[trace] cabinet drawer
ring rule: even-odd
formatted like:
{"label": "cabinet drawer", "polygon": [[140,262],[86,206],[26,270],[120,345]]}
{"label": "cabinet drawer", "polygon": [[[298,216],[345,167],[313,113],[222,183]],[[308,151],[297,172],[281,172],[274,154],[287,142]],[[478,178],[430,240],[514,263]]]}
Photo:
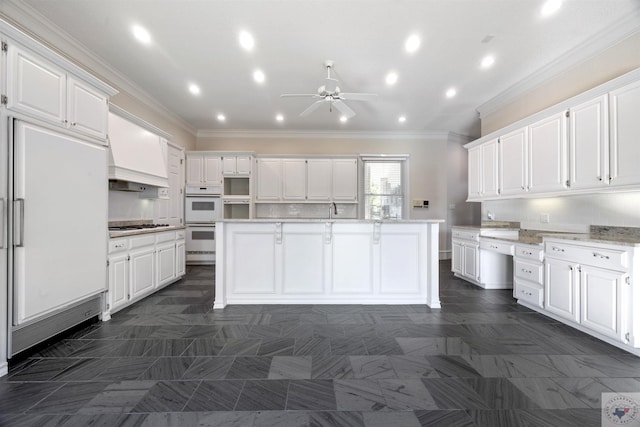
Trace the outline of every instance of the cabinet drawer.
{"label": "cabinet drawer", "polygon": [[174,232],[162,232],[156,234],[156,242],[158,243],[175,241],[176,237],[176,233]]}
{"label": "cabinet drawer", "polygon": [[515,251],[514,256],[525,259],[535,261],[542,262],[543,258],[544,251],[542,245],[538,246],[526,245],[515,245]]}
{"label": "cabinet drawer", "polygon": [[480,238],[480,249],[496,252],[507,255],[514,255],[514,244],[512,243],[499,241],[494,239],[490,239]]}
{"label": "cabinet drawer", "polygon": [[183,230],[181,230],[176,232],[176,240],[184,240],[185,238],[185,231]]}
{"label": "cabinet drawer", "polygon": [[521,278],[542,285],[543,283],[543,265],[539,263],[534,262],[530,262],[524,261],[520,259],[514,259],[514,277]]}
{"label": "cabinet drawer", "polygon": [[542,286],[537,286],[537,285],[525,282],[516,278],[514,282],[514,298],[528,302],[541,308],[543,308],[543,300],[544,292]]}
{"label": "cabinet drawer", "polygon": [[129,245],[128,244],[129,242],[127,238],[122,238],[118,239],[109,239],[108,254],[120,252],[128,250]]}
{"label": "cabinet drawer", "polygon": [[564,260],[568,260],[579,264],[596,266],[602,268],[614,270],[627,270],[629,265],[629,255],[627,251],[597,246],[586,246],[567,244],[555,241],[545,242],[545,255]]}
{"label": "cabinet drawer", "polygon": [[479,241],[479,235],[480,235],[479,231],[468,231],[458,230],[454,229],[452,232],[452,237],[455,238],[459,239],[470,240]]}
{"label": "cabinet drawer", "polygon": [[130,247],[131,249],[155,245],[155,240],[156,236],[153,234],[148,234],[148,235],[132,237],[130,239]]}

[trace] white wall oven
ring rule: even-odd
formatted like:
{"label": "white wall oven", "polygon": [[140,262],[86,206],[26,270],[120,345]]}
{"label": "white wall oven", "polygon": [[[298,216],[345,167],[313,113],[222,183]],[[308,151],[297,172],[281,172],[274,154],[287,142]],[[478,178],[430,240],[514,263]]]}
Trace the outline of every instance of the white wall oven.
{"label": "white wall oven", "polygon": [[186,247],[186,260],[187,264],[215,264],[215,222],[223,218],[223,207],[220,195],[221,191],[220,187],[215,186],[211,187],[187,187],[185,199]]}

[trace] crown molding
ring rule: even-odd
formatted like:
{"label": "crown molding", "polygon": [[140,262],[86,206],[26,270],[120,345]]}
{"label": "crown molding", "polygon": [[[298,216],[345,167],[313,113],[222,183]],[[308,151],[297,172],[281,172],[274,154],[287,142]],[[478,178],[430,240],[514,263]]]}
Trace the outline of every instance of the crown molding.
{"label": "crown molding", "polygon": [[570,68],[621,42],[625,39],[640,31],[640,6],[633,12],[615,24],[595,34],[588,39],[563,54],[554,60],[481,105],[477,109],[481,119],[505,107],[523,95]]}
{"label": "crown molding", "polygon": [[120,91],[125,92],[140,101],[153,111],[190,134],[196,137],[196,130],[186,121],[163,106],[159,101],[136,85],[119,71],[111,66],[100,57],[93,53],[88,48],[68,34],[61,28],[27,4],[19,0],[1,0],[0,5],[0,17],[37,41],[86,71],[96,75]]}
{"label": "crown molding", "polygon": [[293,130],[289,131],[277,130],[254,130],[250,131],[244,130],[199,130],[196,138],[234,139],[324,139],[328,140],[332,139],[353,140],[382,140],[391,141],[395,140],[410,141],[449,141],[452,134],[462,138],[467,137],[449,132],[402,132],[404,133],[392,132],[354,131],[350,132],[340,131],[299,131]]}

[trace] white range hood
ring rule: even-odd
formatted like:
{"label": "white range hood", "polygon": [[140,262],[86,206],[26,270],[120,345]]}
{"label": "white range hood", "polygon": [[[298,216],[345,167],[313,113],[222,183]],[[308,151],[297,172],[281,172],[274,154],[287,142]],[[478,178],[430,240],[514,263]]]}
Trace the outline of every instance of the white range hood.
{"label": "white range hood", "polygon": [[158,135],[116,114],[109,112],[109,135],[110,149],[109,180],[124,181],[158,187],[168,187],[168,175],[165,156],[166,142]]}

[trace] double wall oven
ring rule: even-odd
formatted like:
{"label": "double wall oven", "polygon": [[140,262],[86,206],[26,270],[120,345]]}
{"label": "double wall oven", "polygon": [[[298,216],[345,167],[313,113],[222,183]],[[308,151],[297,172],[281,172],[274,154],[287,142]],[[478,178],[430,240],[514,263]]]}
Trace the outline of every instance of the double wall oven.
{"label": "double wall oven", "polygon": [[222,211],[221,188],[217,186],[195,187],[187,185],[185,199],[186,246],[186,260],[187,264],[215,264],[215,222],[222,219]]}

